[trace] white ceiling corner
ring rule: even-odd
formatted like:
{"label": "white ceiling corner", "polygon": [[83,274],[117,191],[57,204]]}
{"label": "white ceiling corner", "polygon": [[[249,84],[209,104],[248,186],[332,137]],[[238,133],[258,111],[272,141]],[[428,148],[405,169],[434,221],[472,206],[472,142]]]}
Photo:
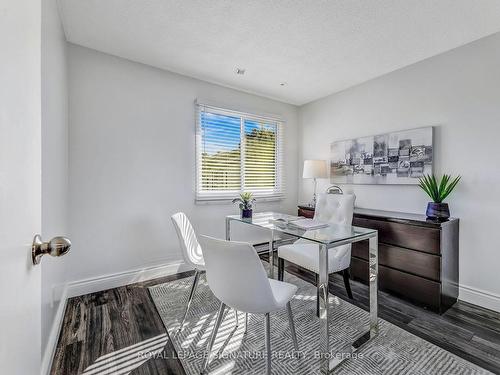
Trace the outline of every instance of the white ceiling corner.
{"label": "white ceiling corner", "polygon": [[[69,42],[174,72],[298,105],[306,103],[500,31],[500,0],[349,0],[309,1],[287,0],[276,1],[266,0],[105,0],[59,0],[64,29]],[[245,75],[234,74],[235,67],[246,68]]]}

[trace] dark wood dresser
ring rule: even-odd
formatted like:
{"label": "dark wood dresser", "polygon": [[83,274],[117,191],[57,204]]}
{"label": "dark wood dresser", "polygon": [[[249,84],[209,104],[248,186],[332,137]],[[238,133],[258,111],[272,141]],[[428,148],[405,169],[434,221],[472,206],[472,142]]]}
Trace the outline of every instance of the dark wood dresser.
{"label": "dark wood dresser", "polygon": [[[459,219],[453,218],[445,222],[437,222],[428,220],[422,215],[355,208],[353,225],[369,228],[377,229],[379,234],[379,288],[437,312],[442,313],[454,304],[458,297],[459,261]],[[368,283],[368,240],[352,244],[351,278]],[[298,214],[307,217],[314,217],[314,208],[299,205]]]}

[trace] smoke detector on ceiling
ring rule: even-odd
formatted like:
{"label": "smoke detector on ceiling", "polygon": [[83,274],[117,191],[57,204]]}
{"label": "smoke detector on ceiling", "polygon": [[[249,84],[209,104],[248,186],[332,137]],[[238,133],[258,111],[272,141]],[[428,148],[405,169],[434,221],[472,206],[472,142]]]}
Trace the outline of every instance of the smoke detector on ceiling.
{"label": "smoke detector on ceiling", "polygon": [[243,68],[236,68],[235,71],[236,74],[240,75],[244,75],[245,73],[245,69]]}

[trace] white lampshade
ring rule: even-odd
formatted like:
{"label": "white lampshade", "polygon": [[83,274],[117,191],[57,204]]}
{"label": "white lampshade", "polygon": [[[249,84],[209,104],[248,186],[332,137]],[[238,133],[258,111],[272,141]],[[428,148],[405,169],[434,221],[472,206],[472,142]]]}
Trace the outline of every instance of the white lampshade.
{"label": "white lampshade", "polygon": [[325,160],[305,160],[304,163],[303,174],[303,178],[326,178],[327,176],[327,164]]}

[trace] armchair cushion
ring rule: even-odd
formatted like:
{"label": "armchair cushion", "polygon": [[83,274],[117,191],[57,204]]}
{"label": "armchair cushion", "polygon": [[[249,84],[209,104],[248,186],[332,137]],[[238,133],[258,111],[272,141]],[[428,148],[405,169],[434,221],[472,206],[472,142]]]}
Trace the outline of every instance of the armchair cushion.
{"label": "armchair cushion", "polygon": [[[315,243],[300,240],[293,244],[281,246],[278,249],[278,257],[286,260],[316,273],[319,274],[319,245]],[[328,258],[329,265],[328,272],[329,274],[341,271],[349,267],[351,259],[351,245],[349,244],[329,249]]]}

